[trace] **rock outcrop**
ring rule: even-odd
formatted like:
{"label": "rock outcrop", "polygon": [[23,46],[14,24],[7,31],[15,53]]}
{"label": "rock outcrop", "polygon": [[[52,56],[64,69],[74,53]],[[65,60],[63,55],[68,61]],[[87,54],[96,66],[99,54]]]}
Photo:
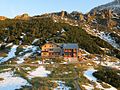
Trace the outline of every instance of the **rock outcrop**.
{"label": "rock outcrop", "polygon": [[0,20],[6,20],[7,18],[8,17],[2,16],[0,16]]}
{"label": "rock outcrop", "polygon": [[26,14],[19,15],[14,18],[15,19],[28,20],[30,19],[30,16],[29,15],[25,13]]}

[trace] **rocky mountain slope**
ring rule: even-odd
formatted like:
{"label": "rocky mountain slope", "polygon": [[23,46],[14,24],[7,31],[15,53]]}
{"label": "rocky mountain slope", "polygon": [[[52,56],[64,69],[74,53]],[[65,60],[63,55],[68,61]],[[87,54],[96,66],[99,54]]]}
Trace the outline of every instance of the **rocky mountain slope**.
{"label": "rocky mountain slope", "polygon": [[93,9],[92,10],[92,11],[97,10],[95,11],[100,11],[106,9],[112,10],[114,13],[120,14],[119,10],[120,12],[120,0],[115,0],[111,2],[104,5],[99,6]]}
{"label": "rocky mountain slope", "polygon": [[[52,13],[42,14],[44,15],[38,15],[31,17],[27,14],[19,15],[17,16],[13,19],[9,19],[2,21],[0,21],[0,32],[1,36],[0,37],[0,42],[3,43],[10,43],[26,45],[27,44],[32,45],[30,44],[40,45],[44,44],[47,41],[53,40],[56,42],[77,42],[81,48],[82,48],[91,53],[94,53],[101,54],[105,52],[105,53],[119,57],[120,43],[120,16],[118,12],[116,12],[118,7],[115,7],[115,5],[119,6],[119,1],[116,0],[112,2],[105,5],[100,6],[93,9],[88,13],[87,14],[83,14],[79,12],[75,11],[74,11],[71,13],[64,11]],[[113,6],[114,8],[114,9],[112,8]],[[104,51],[103,49],[104,47]]]}
{"label": "rocky mountain slope", "polygon": [[[90,17],[89,21],[89,25],[91,25],[91,29],[95,30],[93,31],[95,32],[104,33],[103,37],[101,38],[104,38],[104,41],[106,36],[107,37],[110,39],[108,40],[108,39],[105,41],[107,41],[110,43],[109,41],[111,38],[112,44],[118,48],[120,48],[120,12],[119,14],[120,10],[120,0],[114,0],[114,1],[104,5],[99,6],[93,9],[89,12],[89,17]],[[114,41],[116,44],[117,45],[113,44],[113,43]]]}

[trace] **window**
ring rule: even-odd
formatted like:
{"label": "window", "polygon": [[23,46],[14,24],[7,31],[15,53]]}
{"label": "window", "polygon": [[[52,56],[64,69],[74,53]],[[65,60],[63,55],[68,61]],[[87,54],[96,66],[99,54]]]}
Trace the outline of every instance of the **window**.
{"label": "window", "polygon": [[51,51],[53,51],[53,49],[48,49]]}
{"label": "window", "polygon": [[69,56],[68,55],[70,54],[66,52],[65,55]]}
{"label": "window", "polygon": [[53,47],[53,45],[50,45],[50,47]]}

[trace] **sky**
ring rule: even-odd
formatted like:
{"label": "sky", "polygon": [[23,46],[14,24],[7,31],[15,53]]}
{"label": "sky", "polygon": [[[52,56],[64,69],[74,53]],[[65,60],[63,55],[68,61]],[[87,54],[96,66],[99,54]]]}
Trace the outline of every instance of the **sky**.
{"label": "sky", "polygon": [[28,13],[31,16],[44,14],[45,13],[58,12],[63,10],[64,11],[72,12],[73,11],[78,11],[83,13],[87,13],[88,12],[93,8],[100,5],[113,1],[114,0],[1,0],[0,5],[0,16],[5,16],[11,18],[15,17],[16,15],[20,15],[24,13]]}

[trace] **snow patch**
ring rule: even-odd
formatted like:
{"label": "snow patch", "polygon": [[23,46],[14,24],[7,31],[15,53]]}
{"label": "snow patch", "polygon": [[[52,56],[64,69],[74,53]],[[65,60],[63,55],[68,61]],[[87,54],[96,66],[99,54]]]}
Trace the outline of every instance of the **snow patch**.
{"label": "snow patch", "polygon": [[18,61],[16,62],[19,64],[23,63],[25,59],[32,55],[32,51],[31,53],[27,53],[23,56],[17,57]]}
{"label": "snow patch", "polygon": [[62,81],[52,81],[55,82],[59,85],[53,90],[70,90],[71,88],[72,87],[68,87],[64,85],[66,83]]}
{"label": "snow patch", "polygon": [[[18,53],[22,56],[16,58],[19,60],[17,62],[18,64],[23,63],[25,59],[32,55],[34,53],[38,51],[37,48],[38,50],[38,46],[27,46],[27,45],[22,48],[24,49],[23,52]],[[22,55],[23,53],[24,55]],[[25,53],[26,54],[24,54],[24,53]]]}
{"label": "snow patch", "polygon": [[21,39],[25,38],[23,37],[25,36],[20,36]]}
{"label": "snow patch", "polygon": [[21,86],[29,85],[28,86],[31,84],[27,84],[29,83],[24,79],[20,77],[13,76],[14,73],[11,71],[8,72],[0,73],[0,78],[2,78],[4,79],[0,81],[0,90],[13,90],[21,88]]}
{"label": "snow patch", "polygon": [[51,72],[47,70],[42,66],[39,67],[35,70],[31,72],[27,72],[29,73],[28,77],[30,78],[39,77],[47,77],[49,73],[50,75],[51,73]]}
{"label": "snow patch", "polygon": [[15,57],[16,56],[15,53],[18,46],[17,45],[13,45],[11,48],[10,52],[9,52],[7,57],[1,59],[0,63],[7,61],[10,59]]}

